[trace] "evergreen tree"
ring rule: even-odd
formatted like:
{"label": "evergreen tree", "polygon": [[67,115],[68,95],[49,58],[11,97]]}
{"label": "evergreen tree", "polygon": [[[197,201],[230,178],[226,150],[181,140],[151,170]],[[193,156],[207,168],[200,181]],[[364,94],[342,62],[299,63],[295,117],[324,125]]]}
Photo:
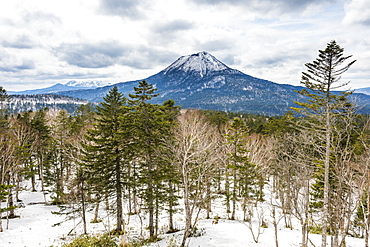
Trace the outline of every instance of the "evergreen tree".
{"label": "evergreen tree", "polygon": [[9,102],[10,98],[5,89],[1,86],[0,87],[0,116],[1,120],[5,119],[6,113],[6,104]]}
{"label": "evergreen tree", "polygon": [[51,153],[52,161],[49,165],[46,175],[47,184],[54,187],[54,191],[56,195],[53,199],[53,204],[62,204],[66,202],[64,198],[64,191],[67,179],[71,172],[71,166],[72,158],[69,154],[72,148],[70,144],[70,139],[71,119],[67,112],[62,109],[56,117],[55,122],[52,128],[52,149]]}
{"label": "evergreen tree", "polygon": [[228,168],[232,181],[232,191],[226,194],[226,200],[231,200],[232,204],[231,219],[235,220],[236,204],[238,200],[238,194],[243,197],[243,204],[244,218],[246,221],[246,208],[248,201],[252,198],[256,196],[253,188],[256,184],[257,174],[256,170],[256,166],[249,161],[247,154],[248,150],[245,149],[246,139],[248,135],[246,126],[241,119],[236,117],[233,121],[226,136],[228,148],[229,161]]}
{"label": "evergreen tree", "polygon": [[329,217],[330,199],[331,194],[330,187],[330,175],[333,168],[333,127],[340,118],[345,116],[351,106],[347,99],[351,92],[346,91],[338,93],[332,91],[348,84],[348,82],[337,85],[335,84],[341,79],[341,75],[349,69],[355,60],[346,64],[347,60],[352,56],[343,56],[344,49],[339,46],[335,41],[331,41],[327,46],[325,50],[319,50],[319,57],[311,63],[304,64],[307,68],[307,72],[302,72],[302,78],[301,83],[307,88],[299,92],[302,95],[308,97],[308,101],[304,102],[295,102],[302,108],[292,108],[296,111],[306,116],[311,120],[310,125],[312,130],[316,129],[316,135],[322,134],[323,138],[320,145],[322,155],[318,159],[317,165],[322,166],[324,172],[322,181],[323,185],[323,205],[322,209],[323,213],[322,220],[322,247],[326,246],[326,238],[328,230],[328,225],[331,224]]}
{"label": "evergreen tree", "polygon": [[139,181],[141,185],[140,197],[144,200],[146,208],[149,214],[149,228],[150,238],[155,238],[156,234],[155,229],[158,229],[158,213],[160,206],[164,201],[164,196],[166,192],[164,188],[165,172],[168,168],[159,154],[164,147],[164,139],[168,136],[173,119],[172,115],[177,111],[173,101],[168,101],[161,105],[149,103],[151,99],[160,95],[155,93],[158,90],[144,80],[139,82],[138,87],[134,87],[135,94],[130,94],[131,117],[133,125],[133,132],[135,137],[134,144],[135,151],[140,172],[139,177]]}
{"label": "evergreen tree", "polygon": [[88,130],[86,137],[89,143],[87,144],[82,144],[84,148],[84,156],[83,160],[88,179],[95,191],[101,195],[107,195],[115,200],[116,224],[116,231],[121,234],[124,230],[124,224],[122,203],[124,190],[123,190],[126,183],[126,167],[130,161],[126,157],[128,150],[126,149],[128,140],[126,135],[128,131],[124,132],[122,117],[129,112],[126,106],[126,98],[119,92],[115,85],[104,98],[104,100],[96,109],[97,116],[93,128]]}
{"label": "evergreen tree", "polygon": [[[0,86],[0,202],[6,199],[8,199],[12,196],[10,190],[14,186],[10,184],[13,168],[14,154],[15,152],[14,143],[11,135],[9,121],[8,117],[6,113],[5,105],[8,100],[9,96],[4,88]],[[12,206],[7,206],[1,209],[1,202],[0,204],[0,232],[4,231],[3,230],[2,223],[2,213],[11,210],[15,208]]]}
{"label": "evergreen tree", "polygon": [[[180,174],[176,166],[174,159],[174,152],[172,148],[174,141],[174,136],[170,134],[175,125],[175,120],[179,113],[179,107],[175,106],[175,102],[172,100],[166,100],[161,107],[163,111],[164,123],[165,125],[162,130],[164,136],[162,140],[163,144],[158,148],[156,152],[156,156],[159,157],[159,171],[163,174],[162,179],[164,181],[158,181],[163,184],[159,187],[160,191],[156,199],[158,201],[163,205],[168,205],[167,211],[169,215],[169,228],[168,232],[172,232],[176,231],[173,220],[174,214],[178,211],[175,207],[179,205],[178,202],[179,197],[176,193],[178,189],[180,182]],[[158,215],[161,205],[157,205],[156,210],[156,229],[158,229]]]}
{"label": "evergreen tree", "polygon": [[45,184],[46,185],[44,174],[45,170],[47,170],[49,165],[51,162],[51,143],[52,139],[51,134],[51,130],[47,123],[46,114],[48,110],[47,108],[37,111],[31,121],[31,125],[32,131],[35,135],[33,144],[34,146],[32,154],[34,158],[37,165],[37,171],[35,171],[33,165],[31,168],[31,174],[30,172],[33,189],[34,192],[36,190],[35,185],[35,174],[38,174],[41,181],[42,191],[43,191],[45,203],[47,203],[46,198]]}

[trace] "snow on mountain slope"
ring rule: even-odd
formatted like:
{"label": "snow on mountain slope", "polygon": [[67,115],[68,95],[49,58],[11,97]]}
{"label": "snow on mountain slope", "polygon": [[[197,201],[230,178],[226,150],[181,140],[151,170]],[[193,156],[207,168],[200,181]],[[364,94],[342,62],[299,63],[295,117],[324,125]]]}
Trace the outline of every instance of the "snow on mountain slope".
{"label": "snow on mountain slope", "polygon": [[8,111],[8,113],[17,113],[29,111],[37,111],[46,107],[52,109],[64,109],[71,113],[75,111],[80,105],[89,103],[88,101],[80,99],[57,95],[47,94],[38,94],[36,95],[10,95],[10,101],[6,104],[6,108]]}
{"label": "snow on mountain slope", "polygon": [[60,92],[67,91],[71,91],[85,89],[94,89],[99,87],[103,87],[112,84],[107,82],[99,81],[76,81],[72,80],[74,81],[69,81],[68,83],[64,84],[59,83],[49,87],[45,88],[29,90],[21,91],[10,91],[7,93],[12,94],[24,95],[26,94],[30,95],[39,94],[57,94]]}
{"label": "snow on mountain slope", "polygon": [[101,87],[109,85],[112,85],[112,83],[100,81],[78,81],[72,80],[65,84],[67,86],[82,88],[94,88]]}
{"label": "snow on mountain slope", "polygon": [[229,69],[229,67],[224,64],[217,59],[215,57],[208,53],[203,51],[198,53],[186,56],[183,56],[178,59],[163,71],[165,74],[172,71],[177,70],[181,70],[185,72],[194,71],[198,72],[202,78],[208,71],[219,71]]}
{"label": "snow on mountain slope", "polygon": [[361,93],[365,94],[370,95],[370,87],[366,87],[368,88],[362,88],[354,90],[356,94],[357,93]]}

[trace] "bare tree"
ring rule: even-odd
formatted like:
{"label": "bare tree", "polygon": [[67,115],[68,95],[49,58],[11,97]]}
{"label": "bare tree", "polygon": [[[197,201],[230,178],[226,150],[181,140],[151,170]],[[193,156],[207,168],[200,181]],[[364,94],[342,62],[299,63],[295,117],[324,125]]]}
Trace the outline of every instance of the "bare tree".
{"label": "bare tree", "polygon": [[206,199],[206,191],[207,181],[213,176],[214,170],[213,164],[216,159],[215,149],[216,141],[216,129],[208,123],[205,118],[199,110],[189,110],[178,117],[178,124],[174,131],[175,141],[174,154],[177,165],[182,177],[183,195],[186,221],[185,230],[181,246],[185,246],[187,238],[191,235],[191,231],[197,222],[200,210],[204,207],[204,203]]}
{"label": "bare tree", "polygon": [[312,136],[308,131],[302,130],[303,131],[292,133],[287,133],[278,137],[274,142],[275,162],[271,167],[272,181],[273,187],[272,191],[279,198],[279,202],[277,205],[281,208],[285,223],[285,227],[292,227],[291,218],[293,216],[299,220],[301,227],[302,240],[301,245],[304,247],[308,245],[308,231],[310,219],[309,209],[310,201],[310,191],[311,181],[314,171],[314,155],[311,153],[314,152],[314,140]]}

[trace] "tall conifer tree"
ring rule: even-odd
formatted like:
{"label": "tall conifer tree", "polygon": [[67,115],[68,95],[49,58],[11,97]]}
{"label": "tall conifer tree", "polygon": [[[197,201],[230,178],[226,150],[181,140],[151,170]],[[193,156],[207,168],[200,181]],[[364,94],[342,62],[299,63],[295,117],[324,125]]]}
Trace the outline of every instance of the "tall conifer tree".
{"label": "tall conifer tree", "polygon": [[97,107],[97,115],[96,122],[93,129],[88,130],[86,137],[90,144],[83,144],[85,157],[84,158],[86,170],[89,175],[90,182],[97,192],[103,195],[108,195],[115,200],[116,224],[116,231],[121,234],[124,230],[123,209],[122,204],[125,181],[125,167],[129,161],[125,157],[126,152],[125,147],[125,137],[122,128],[123,123],[121,117],[127,113],[126,98],[119,92],[116,86],[108,92],[100,106]]}
{"label": "tall conifer tree", "polygon": [[318,165],[322,164],[323,171],[324,171],[322,183],[323,183],[322,228],[322,247],[326,246],[328,229],[328,225],[331,224],[329,214],[331,190],[330,189],[330,176],[333,164],[331,158],[333,154],[332,148],[334,135],[333,131],[333,127],[338,119],[344,115],[352,106],[348,101],[348,96],[352,93],[347,91],[336,93],[332,91],[349,84],[347,82],[337,85],[337,82],[341,79],[341,75],[345,72],[354,64],[355,60],[347,62],[352,56],[343,56],[344,49],[339,46],[335,41],[331,41],[324,50],[319,50],[319,57],[311,63],[304,64],[307,68],[307,72],[302,72],[302,76],[301,83],[307,88],[299,92],[301,95],[309,97],[307,102],[295,102],[302,108],[293,108],[293,109],[306,116],[311,120],[311,128],[319,131],[323,136],[321,147],[323,155],[318,159]]}
{"label": "tall conifer tree", "polygon": [[140,171],[139,180],[141,184],[141,190],[140,197],[144,200],[149,216],[149,231],[151,239],[157,236],[155,230],[158,223],[158,212],[160,208],[160,204],[163,204],[164,196],[166,192],[164,188],[164,182],[166,175],[167,164],[163,163],[163,160],[160,154],[164,147],[164,139],[168,136],[170,127],[174,119],[172,116],[176,114],[177,110],[173,101],[167,101],[162,105],[149,103],[151,99],[160,95],[155,93],[157,89],[152,85],[144,80],[139,82],[138,88],[134,86],[135,94],[130,94],[130,101],[133,130],[135,137],[134,145],[136,152],[136,157],[141,157],[137,159],[140,165]]}

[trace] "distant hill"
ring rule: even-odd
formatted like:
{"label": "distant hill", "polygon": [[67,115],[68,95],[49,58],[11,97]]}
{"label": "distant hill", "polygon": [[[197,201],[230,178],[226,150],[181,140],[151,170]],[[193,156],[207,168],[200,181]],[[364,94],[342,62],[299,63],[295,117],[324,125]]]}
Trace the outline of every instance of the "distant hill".
{"label": "distant hill", "polygon": [[362,88],[354,90],[355,93],[362,93],[368,95],[370,95],[370,87],[366,87],[368,88]]}

